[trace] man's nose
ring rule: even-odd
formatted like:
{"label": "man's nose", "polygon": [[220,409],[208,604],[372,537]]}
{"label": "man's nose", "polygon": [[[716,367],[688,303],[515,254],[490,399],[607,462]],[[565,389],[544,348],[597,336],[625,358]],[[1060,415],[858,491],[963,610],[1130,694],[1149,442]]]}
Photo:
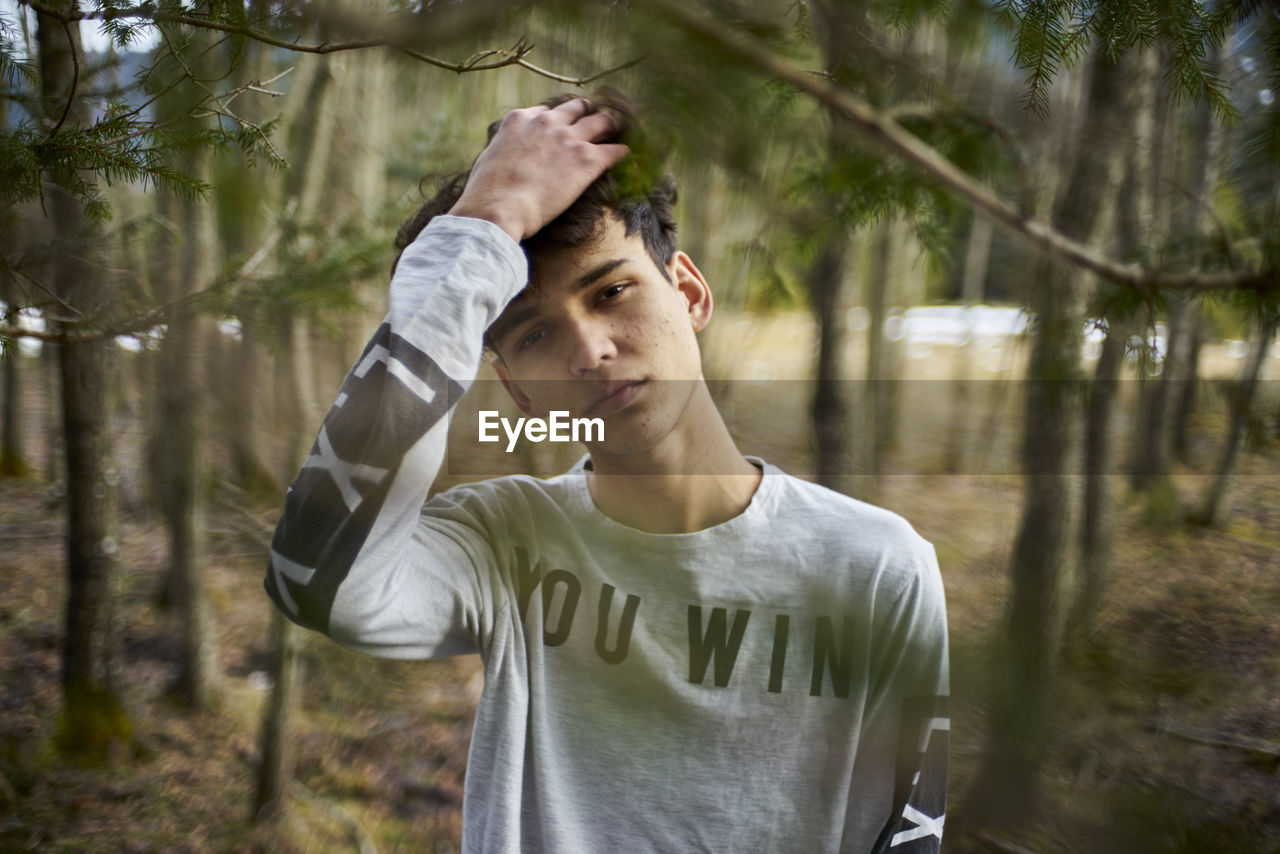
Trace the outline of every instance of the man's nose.
{"label": "man's nose", "polygon": [[568,332],[568,365],[571,375],[580,376],[596,370],[603,364],[615,358],[617,354],[616,346],[606,324],[590,319],[577,319],[571,323]]}

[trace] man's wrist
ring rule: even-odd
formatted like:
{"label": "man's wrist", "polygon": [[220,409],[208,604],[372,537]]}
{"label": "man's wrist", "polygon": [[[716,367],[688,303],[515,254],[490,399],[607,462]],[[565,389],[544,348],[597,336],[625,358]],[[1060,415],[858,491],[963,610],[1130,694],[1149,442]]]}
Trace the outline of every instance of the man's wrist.
{"label": "man's wrist", "polygon": [[500,209],[496,210],[477,208],[461,203],[456,205],[448,211],[448,215],[453,216],[485,220],[492,223],[508,234],[518,243],[524,238],[524,228],[508,213]]}

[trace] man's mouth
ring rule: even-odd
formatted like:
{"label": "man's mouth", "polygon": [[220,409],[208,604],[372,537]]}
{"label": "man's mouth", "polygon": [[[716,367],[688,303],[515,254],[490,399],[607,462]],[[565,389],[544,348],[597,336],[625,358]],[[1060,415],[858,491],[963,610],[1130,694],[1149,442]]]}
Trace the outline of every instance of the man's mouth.
{"label": "man's mouth", "polygon": [[586,414],[590,416],[602,417],[613,414],[631,403],[647,383],[647,380],[627,380],[623,381],[612,381],[602,384],[598,389],[597,396],[592,404],[588,408]]}

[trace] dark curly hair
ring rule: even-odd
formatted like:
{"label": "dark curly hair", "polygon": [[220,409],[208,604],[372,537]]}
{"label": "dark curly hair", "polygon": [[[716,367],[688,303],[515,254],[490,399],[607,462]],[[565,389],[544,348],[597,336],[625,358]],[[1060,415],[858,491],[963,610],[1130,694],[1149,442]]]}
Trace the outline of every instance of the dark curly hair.
{"label": "dark curly hair", "polygon": [[[677,196],[675,181],[669,175],[658,179],[648,191],[640,195],[625,194],[616,166],[594,181],[569,208],[521,244],[529,261],[531,280],[541,254],[552,250],[589,246],[601,237],[607,214],[613,214],[621,220],[628,236],[639,234],[649,255],[663,275],[676,247],[676,226],[672,212]],[[392,271],[401,254],[434,217],[447,213],[460,197],[470,171],[446,174],[437,179],[437,193],[399,228],[395,241],[398,252]],[[602,142],[625,142],[634,125],[633,113],[627,101],[613,90],[602,90],[586,100],[587,114],[603,109],[609,110],[618,121],[619,133]],[[541,102],[550,108],[582,96],[562,93]],[[496,134],[501,121],[496,121],[488,127],[488,141]]]}

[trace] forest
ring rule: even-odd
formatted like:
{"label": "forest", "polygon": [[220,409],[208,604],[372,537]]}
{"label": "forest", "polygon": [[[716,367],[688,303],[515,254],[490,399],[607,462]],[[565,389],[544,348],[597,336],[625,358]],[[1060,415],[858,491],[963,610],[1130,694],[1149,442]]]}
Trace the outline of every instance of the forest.
{"label": "forest", "polygon": [[[1280,33],[1280,11],[1263,0],[651,0],[524,3],[507,0],[4,0],[0,23],[0,851],[458,852],[468,744],[485,675],[477,656],[402,662],[359,656],[288,622],[262,592],[268,550],[288,486],[307,458],[326,409],[385,312],[397,230],[448,175],[469,168],[495,119],[559,93],[622,92],[638,116],[623,174],[638,185],[675,175],[680,248],[696,259],[716,295],[716,318],[700,336],[706,378],[738,446],[804,478],[902,514],[936,549],[947,593],[952,701],[945,851],[980,854],[1280,851]],[[433,489],[507,473],[557,474],[575,463],[581,446],[475,442],[478,411],[518,414],[487,366],[451,417],[449,453]]]}

